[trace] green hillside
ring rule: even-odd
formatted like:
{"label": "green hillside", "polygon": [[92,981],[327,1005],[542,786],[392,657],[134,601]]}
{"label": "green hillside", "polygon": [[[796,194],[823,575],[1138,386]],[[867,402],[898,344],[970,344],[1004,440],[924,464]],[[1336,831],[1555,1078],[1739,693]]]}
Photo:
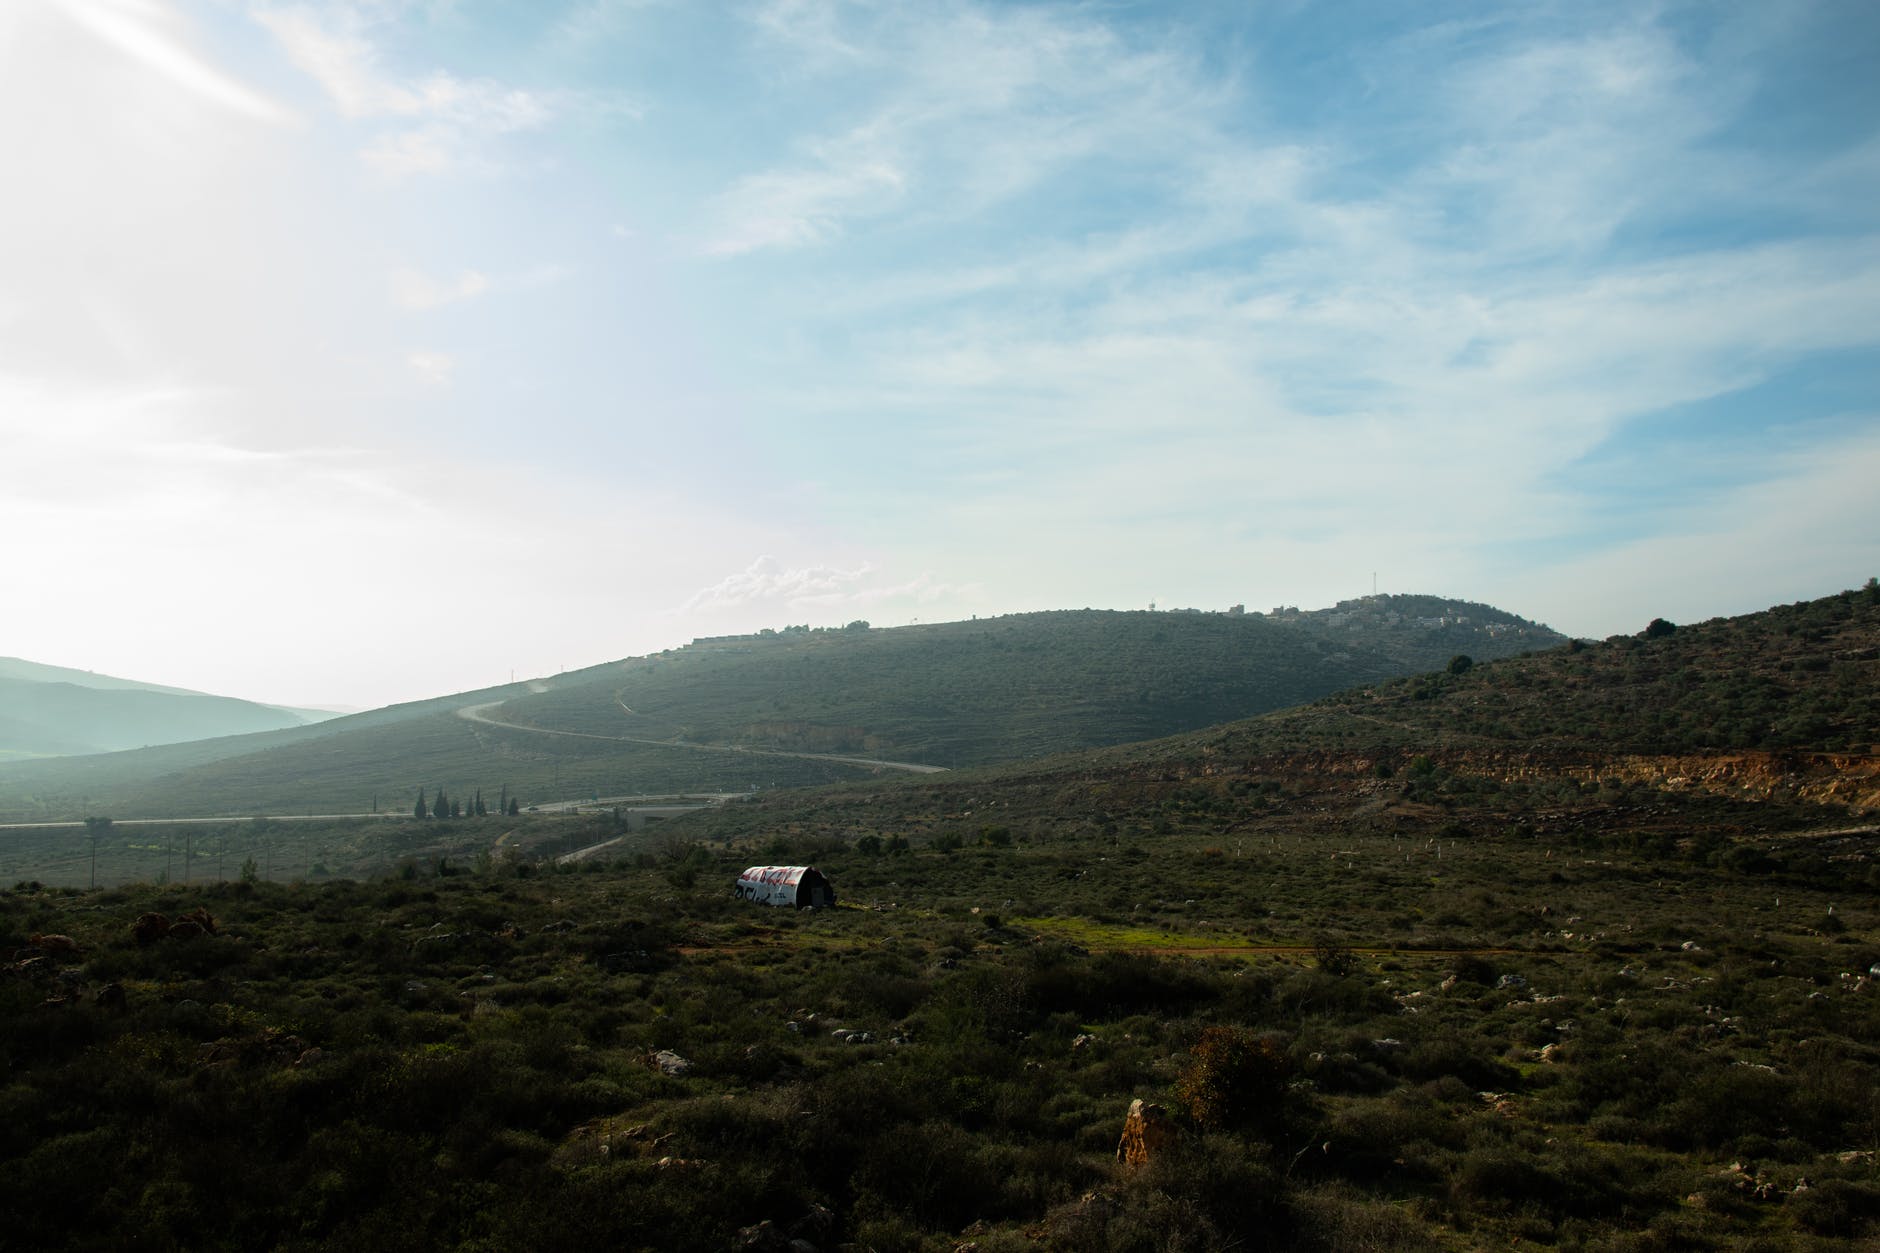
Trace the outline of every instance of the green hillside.
{"label": "green hillside", "polygon": [[97,753],[303,726],[332,716],[321,712],[279,707],[0,656],[0,761],[20,758]]}
{"label": "green hillside", "polygon": [[[529,801],[630,793],[769,789],[868,777],[885,769],[872,760],[954,768],[1169,735],[1276,709],[1405,672],[1409,626],[1347,627],[1334,639],[1318,628],[1257,615],[1072,611],[892,629],[794,630],[714,641],[520,684],[357,715],[298,730],[101,757],[0,766],[0,815],[26,821],[101,812],[140,816],[369,811],[410,803],[419,787],[492,791],[506,784]],[[1558,642],[1557,633],[1475,606],[1482,621],[1462,636],[1440,629],[1424,649],[1447,657],[1461,638],[1483,657]]]}
{"label": "green hillside", "polygon": [[[1880,1236],[1880,842],[1871,696],[1880,607],[1863,591],[1733,619],[1366,685],[1307,706],[1157,741],[932,774],[762,794],[629,834],[604,815],[116,827],[105,838],[148,879],[89,890],[23,880],[0,892],[0,943],[14,962],[0,989],[0,1052],[14,1065],[0,1126],[0,1198],[21,1248],[341,1247],[984,1250],[1718,1249],[1871,1250]],[[558,679],[560,690],[453,700],[573,719],[601,691],[648,703],[667,689],[625,677],[711,676],[711,647]],[[442,769],[452,728],[520,753],[519,735],[432,706],[359,729],[353,754],[427,744]],[[838,888],[840,906],[800,912],[750,904],[730,890],[741,868],[813,862]],[[90,849],[83,834],[43,841],[47,882],[88,883]],[[1154,1138],[1124,1132],[1135,1101],[1160,1107]],[[72,1207],[70,1181],[95,1176],[110,1204]],[[320,739],[270,749],[303,763]],[[1710,747],[1693,743],[1689,723],[1719,726]]]}
{"label": "green hillside", "polygon": [[[864,835],[974,843],[989,822],[1042,840],[1142,823],[1151,828],[1208,830],[1224,836],[1276,822],[1328,835],[1356,830],[1434,833],[1568,826],[1640,840],[1654,827],[1748,833],[1880,812],[1880,588],[1868,587],[1753,614],[1645,632],[1362,686],[1264,716],[1143,742],[890,785],[754,799],[694,820],[722,839],[750,838],[780,830],[815,839]],[[1863,859],[1848,872],[1880,888],[1880,864]]]}
{"label": "green hillside", "polygon": [[1688,626],[1660,622],[1655,628],[1589,645],[1577,644],[1471,667],[1463,674],[1436,672],[1354,688],[1269,718],[1175,742],[1166,751],[1183,754],[1368,746],[1456,750],[1481,748],[1674,754],[1741,750],[1873,754],[1880,751],[1880,586],[1870,582],[1860,590]]}

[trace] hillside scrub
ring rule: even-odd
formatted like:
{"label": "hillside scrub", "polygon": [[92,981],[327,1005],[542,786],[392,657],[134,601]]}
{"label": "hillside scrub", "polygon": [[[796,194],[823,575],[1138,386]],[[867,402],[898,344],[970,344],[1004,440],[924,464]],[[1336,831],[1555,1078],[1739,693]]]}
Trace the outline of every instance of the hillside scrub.
{"label": "hillside scrub", "polygon": [[[730,813],[685,821],[693,840],[639,841],[622,860],[558,873],[543,867],[298,885],[238,882],[0,893],[0,951],[11,950],[0,1013],[0,1198],[22,1248],[121,1246],[501,1248],[589,1243],[712,1251],[792,1232],[820,1248],[1216,1248],[1252,1236],[1281,1249],[1623,1242],[1631,1231],[1716,1249],[1779,1236],[1851,1249],[1876,1233],[1880,995],[1856,974],[1878,957],[1876,901],[1778,841],[1779,870],[1745,874],[1730,858],[1738,837],[1703,837],[1708,812],[1666,805],[1663,840],[1486,831],[1445,837],[1440,860],[1424,835],[1276,826],[1271,792],[1158,787],[1103,793],[1107,823],[1043,834],[1025,814],[1003,817],[1015,840],[937,853],[923,835],[897,855],[824,839],[814,849],[851,908],[800,913],[741,904],[728,891],[752,849],[720,846]],[[1167,1157],[1132,1170],[1113,1155],[1132,1098],[1161,1100],[1184,1128]],[[138,943],[133,921],[202,908],[216,933]],[[91,1205],[62,1200],[107,1144],[113,1171]]]}

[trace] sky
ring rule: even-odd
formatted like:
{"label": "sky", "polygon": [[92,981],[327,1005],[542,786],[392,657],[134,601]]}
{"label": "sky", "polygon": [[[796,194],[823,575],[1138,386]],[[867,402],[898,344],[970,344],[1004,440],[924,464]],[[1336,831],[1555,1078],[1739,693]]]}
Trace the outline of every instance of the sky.
{"label": "sky", "polygon": [[1319,606],[1378,590],[1462,596],[1589,638],[1755,610],[1860,585],[1880,566],[1880,7],[1863,0],[1165,3],[924,0],[8,0],[0,26],[0,654],[271,702],[366,707],[481,687],[769,626],[928,622],[1040,609]]}

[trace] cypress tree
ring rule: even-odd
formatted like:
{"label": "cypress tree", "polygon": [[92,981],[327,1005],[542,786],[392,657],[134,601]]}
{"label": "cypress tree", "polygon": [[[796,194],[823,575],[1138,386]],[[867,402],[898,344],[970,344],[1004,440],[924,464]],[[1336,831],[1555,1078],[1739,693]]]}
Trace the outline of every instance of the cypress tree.
{"label": "cypress tree", "polygon": [[432,811],[433,816],[439,818],[447,818],[449,814],[449,805],[444,792],[441,787],[433,802]]}
{"label": "cypress tree", "polygon": [[414,817],[421,818],[428,816],[428,809],[423,789],[421,788],[418,794],[417,800],[413,811]]}

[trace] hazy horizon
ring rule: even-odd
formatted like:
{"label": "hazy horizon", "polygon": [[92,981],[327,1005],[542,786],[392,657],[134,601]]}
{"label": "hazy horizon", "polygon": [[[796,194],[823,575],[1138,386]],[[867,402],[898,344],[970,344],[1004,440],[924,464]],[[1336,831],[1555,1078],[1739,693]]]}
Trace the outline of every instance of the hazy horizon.
{"label": "hazy horizon", "polygon": [[1150,5],[591,0],[520,6],[426,0],[67,0],[0,8],[0,136],[11,170],[0,211],[0,532],[10,541],[0,654],[278,705],[372,707],[545,675],[760,627],[950,620],[1040,609],[1326,605],[1378,589],[1483,601],[1577,636],[1599,637],[1831,594],[1880,572],[1880,227],[1880,85],[1868,70],[1880,9],[1830,4]]}

